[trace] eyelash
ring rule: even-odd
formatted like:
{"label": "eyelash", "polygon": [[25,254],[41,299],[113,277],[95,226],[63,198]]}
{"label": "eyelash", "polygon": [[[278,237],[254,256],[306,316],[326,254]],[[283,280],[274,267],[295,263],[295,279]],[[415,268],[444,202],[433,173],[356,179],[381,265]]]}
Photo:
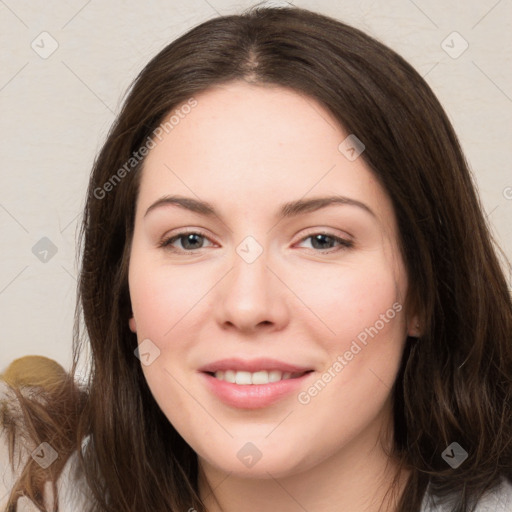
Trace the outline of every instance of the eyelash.
{"label": "eyelash", "polygon": [[[172,237],[162,239],[158,245],[159,248],[163,248],[179,254],[192,254],[199,250],[181,250],[171,247],[171,244],[175,241],[188,235],[193,234],[201,236],[201,237],[209,240],[205,233],[198,230],[192,231],[184,231],[172,236]],[[339,237],[327,232],[313,232],[302,238],[298,243],[302,242],[317,235],[324,235],[339,243],[339,247],[328,250],[319,250],[311,248],[312,251],[322,254],[329,254],[350,248],[354,245],[352,241]]]}

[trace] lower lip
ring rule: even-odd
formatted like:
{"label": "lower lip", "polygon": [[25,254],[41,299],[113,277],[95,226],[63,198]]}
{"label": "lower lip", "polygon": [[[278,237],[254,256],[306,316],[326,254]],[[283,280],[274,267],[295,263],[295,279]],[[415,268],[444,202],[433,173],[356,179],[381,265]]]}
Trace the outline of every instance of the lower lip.
{"label": "lower lip", "polygon": [[207,373],[201,372],[207,386],[218,398],[228,405],[238,408],[245,409],[255,409],[267,407],[275,403],[303,386],[305,380],[309,377],[312,372],[306,373],[300,377],[283,380],[267,384],[253,385],[239,385],[218,379]]}

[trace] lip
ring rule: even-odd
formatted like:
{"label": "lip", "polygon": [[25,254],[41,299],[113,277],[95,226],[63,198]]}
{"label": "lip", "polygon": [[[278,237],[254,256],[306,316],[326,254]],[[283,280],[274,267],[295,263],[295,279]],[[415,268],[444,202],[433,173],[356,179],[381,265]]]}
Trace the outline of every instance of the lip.
{"label": "lip", "polygon": [[209,373],[214,373],[217,371],[233,370],[238,371],[247,371],[253,373],[262,370],[272,371],[273,370],[278,370],[283,372],[300,373],[314,370],[310,367],[294,365],[270,358],[258,358],[249,360],[245,360],[238,358],[227,358],[202,366],[199,370],[200,372]]}
{"label": "lip", "polygon": [[[208,390],[225,404],[238,409],[259,409],[267,407],[285,398],[303,387],[305,382],[314,372],[312,368],[298,366],[271,359],[264,358],[249,360],[233,359],[220,360],[200,368],[199,374]],[[283,372],[298,373],[307,372],[300,376],[266,384],[239,385],[215,378],[213,372],[232,370],[255,372],[261,370],[278,370]]]}
{"label": "lip", "polygon": [[241,409],[258,409],[270,406],[294,392],[298,391],[310,375],[310,372],[301,376],[267,384],[255,385],[239,385],[218,379],[208,373],[201,373],[200,375],[204,380],[207,387],[214,395],[226,404],[233,407]]}

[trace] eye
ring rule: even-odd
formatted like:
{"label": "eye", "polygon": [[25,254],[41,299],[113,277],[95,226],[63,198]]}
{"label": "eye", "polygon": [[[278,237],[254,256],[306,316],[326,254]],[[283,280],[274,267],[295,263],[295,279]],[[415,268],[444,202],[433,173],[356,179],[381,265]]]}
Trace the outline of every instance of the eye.
{"label": "eye", "polygon": [[[164,238],[157,247],[166,248],[174,252],[191,253],[196,250],[205,248],[202,242],[209,239],[205,234],[199,231],[185,231],[168,238]],[[311,246],[319,252],[326,254],[353,247],[353,241],[339,237],[331,233],[323,232],[317,233],[313,233],[301,239],[299,244],[311,238],[312,243]],[[173,246],[178,240],[181,244],[181,248]],[[333,244],[338,244],[338,248],[330,250],[325,249],[332,249]]]}
{"label": "eye", "polygon": [[[323,232],[313,233],[303,238],[300,242],[303,242],[311,238],[312,243],[311,244],[313,249],[320,249],[322,253],[326,253],[326,254],[353,247],[353,241],[342,238],[335,235],[331,233]],[[333,243],[338,244],[338,248],[331,250],[327,251],[323,249],[331,249]]]}
{"label": "eye", "polygon": [[[208,239],[204,233],[196,231],[188,231],[186,232],[181,232],[169,238],[163,240],[159,243],[159,247],[163,247],[168,248],[177,252],[182,252],[189,253],[195,250],[203,248],[201,242]],[[180,241],[182,248],[176,248],[172,245],[177,241]]]}

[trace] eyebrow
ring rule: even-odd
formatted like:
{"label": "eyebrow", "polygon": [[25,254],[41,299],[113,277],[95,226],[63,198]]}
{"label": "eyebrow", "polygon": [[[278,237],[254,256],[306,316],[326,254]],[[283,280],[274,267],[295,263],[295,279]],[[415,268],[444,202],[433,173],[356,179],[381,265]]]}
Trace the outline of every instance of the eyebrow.
{"label": "eyebrow", "polygon": [[[282,204],[276,216],[282,218],[288,218],[315,211],[334,205],[349,205],[358,207],[370,214],[376,218],[375,214],[366,204],[354,199],[339,195],[330,195],[332,196],[319,197],[307,199],[301,199]],[[143,217],[147,217],[148,213],[158,208],[169,205],[174,205],[201,215],[208,217],[218,216],[216,210],[210,203],[192,198],[176,195],[167,195],[160,198],[148,207]]]}

